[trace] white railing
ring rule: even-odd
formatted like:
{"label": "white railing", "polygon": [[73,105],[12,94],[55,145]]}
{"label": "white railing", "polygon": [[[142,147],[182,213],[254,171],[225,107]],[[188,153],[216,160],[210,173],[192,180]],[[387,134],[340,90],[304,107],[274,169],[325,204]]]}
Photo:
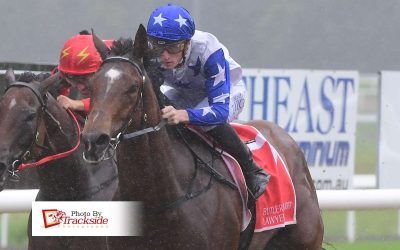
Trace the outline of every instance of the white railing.
{"label": "white railing", "polygon": [[[379,190],[373,189],[368,190],[368,188],[376,188],[376,179],[375,175],[355,175],[353,181],[353,186],[358,190],[318,190],[317,193],[321,209],[342,209],[347,210],[351,209],[385,208],[389,207],[394,208],[400,208],[400,189],[383,189]],[[37,188],[32,190],[5,190],[0,193],[0,213],[14,213],[29,212],[31,208],[31,204],[38,192]]]}
{"label": "white railing", "polygon": [[[318,190],[317,192],[320,208],[324,210],[352,210],[371,209],[400,208],[400,189],[360,189],[358,190]],[[31,204],[36,196],[37,190],[20,190],[16,191],[6,190],[0,193],[0,213],[16,213],[29,212],[31,208]]]}
{"label": "white railing", "polygon": [[9,220],[9,213],[16,213],[29,212],[31,209],[32,201],[34,201],[38,192],[37,188],[32,190],[5,190],[0,193],[0,219],[1,224],[0,239],[0,248],[4,249],[8,247],[8,229],[10,221]]}
{"label": "white railing", "polygon": [[400,189],[364,189],[356,190],[318,190],[317,193],[319,202],[321,209],[326,210],[348,210],[371,209],[378,209],[393,208],[400,209]]}
{"label": "white railing", "polygon": [[38,189],[31,189],[27,190],[5,190],[1,192],[0,193],[0,213],[16,213],[29,212],[31,209],[32,202],[35,199],[38,192]]}
{"label": "white railing", "polygon": [[[373,175],[355,175],[353,186],[361,189],[343,190],[318,190],[317,193],[321,209],[326,210],[349,210],[347,216],[347,237],[349,241],[354,241],[355,237],[355,215],[354,210],[363,209],[391,208],[400,209],[400,189],[367,189],[370,188],[376,188],[376,177]],[[1,223],[0,248],[4,248],[7,247],[9,215],[6,213],[14,213],[29,212],[31,208],[31,205],[37,194],[38,190],[5,190],[0,193],[0,205]]]}

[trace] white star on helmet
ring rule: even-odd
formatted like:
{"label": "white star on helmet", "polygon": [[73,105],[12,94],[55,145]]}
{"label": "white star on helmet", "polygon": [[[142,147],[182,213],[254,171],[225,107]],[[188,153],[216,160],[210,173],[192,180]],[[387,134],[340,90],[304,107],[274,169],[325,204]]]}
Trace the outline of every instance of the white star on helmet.
{"label": "white star on helmet", "polygon": [[179,23],[180,27],[182,27],[182,25],[189,26],[186,24],[186,20],[188,20],[182,17],[181,16],[179,13],[179,18],[175,19],[174,20]]}
{"label": "white star on helmet", "polygon": [[162,17],[162,13],[161,12],[158,16],[152,17],[154,18],[154,22],[153,25],[158,24],[161,26],[162,26],[162,22],[168,19]]}

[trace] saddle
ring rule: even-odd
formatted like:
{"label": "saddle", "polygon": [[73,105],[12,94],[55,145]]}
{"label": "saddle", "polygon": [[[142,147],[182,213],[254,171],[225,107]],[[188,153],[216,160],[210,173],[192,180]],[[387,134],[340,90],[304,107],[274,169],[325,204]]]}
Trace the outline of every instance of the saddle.
{"label": "saddle", "polygon": [[[239,135],[243,142],[245,142],[252,152],[254,160],[267,172],[271,174],[271,178],[263,195],[259,197],[256,203],[255,212],[256,216],[254,232],[260,232],[277,228],[296,223],[296,207],[295,190],[285,163],[277,151],[259,131],[252,126],[234,123],[230,123]],[[235,159],[221,149],[215,147],[202,130],[193,126],[186,126],[190,131],[195,134],[218,152],[219,152],[241,195],[243,207],[243,213],[242,232],[249,225],[251,217],[251,212],[247,207],[248,195],[243,174],[240,167]]]}

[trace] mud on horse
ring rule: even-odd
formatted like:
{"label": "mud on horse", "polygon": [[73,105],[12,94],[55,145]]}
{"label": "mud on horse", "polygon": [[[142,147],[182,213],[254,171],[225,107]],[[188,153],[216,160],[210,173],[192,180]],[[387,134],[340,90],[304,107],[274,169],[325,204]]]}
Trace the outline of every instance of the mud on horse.
{"label": "mud on horse", "polygon": [[[41,82],[37,81],[35,75],[25,73],[20,77],[21,81],[16,81],[13,71],[8,69],[6,76],[8,84],[6,92],[0,102],[0,166],[0,188],[4,186],[9,177],[9,173],[14,174],[18,168],[36,166],[32,161],[45,161],[50,157],[57,157],[62,153],[67,152],[76,146],[79,138],[77,125],[71,117],[46,90],[57,80],[57,75],[52,76]],[[40,188],[35,201],[106,201],[111,200],[117,188],[118,182],[116,165],[113,160],[108,160],[95,165],[88,164],[82,158],[83,146],[79,145],[77,149],[67,156],[46,163],[36,168],[39,174]],[[31,226],[31,214],[28,225],[29,249],[105,249],[106,243],[106,237],[32,237]]]}
{"label": "mud on horse", "polygon": [[[86,146],[85,157],[88,161],[95,162],[101,161],[106,150],[112,145],[117,151],[119,175],[119,195],[115,200],[136,201],[143,201],[145,205],[144,237],[107,239],[111,249],[153,248],[168,249],[234,249],[238,248],[242,217],[242,208],[239,192],[229,184],[232,180],[220,158],[214,157],[207,145],[173,126],[162,127],[161,111],[151,82],[142,63],[147,49],[147,35],[144,27],[140,24],[132,48],[132,41],[119,39],[120,46],[113,46],[110,51],[94,34],[94,42],[103,59],[103,64],[90,83],[91,92],[91,111],[85,125],[82,138]],[[271,246],[280,249],[321,249],[323,228],[315,190],[304,157],[296,143],[289,137],[285,131],[270,123],[260,121],[251,123],[272,140],[287,164],[296,189],[298,224],[287,227],[255,234],[250,246],[253,249],[267,249]],[[224,181],[218,178],[219,174],[225,176]],[[213,171],[203,165],[212,165]],[[197,158],[192,154],[196,152]]]}

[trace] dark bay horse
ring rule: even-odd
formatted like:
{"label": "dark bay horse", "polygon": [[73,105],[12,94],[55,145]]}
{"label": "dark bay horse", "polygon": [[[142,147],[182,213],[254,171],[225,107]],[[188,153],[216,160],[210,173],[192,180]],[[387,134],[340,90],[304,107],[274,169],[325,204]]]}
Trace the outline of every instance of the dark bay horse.
{"label": "dark bay horse", "polygon": [[[11,69],[5,73],[8,84],[7,90],[0,102],[0,190],[3,187],[13,167],[17,167],[16,163],[31,159],[38,160],[46,156],[68,151],[76,145],[79,137],[76,125],[71,117],[46,90],[49,86],[53,84],[58,76],[52,76],[41,82],[34,80],[34,76],[25,73],[25,82],[17,81]],[[117,170],[115,162],[111,159],[100,163],[98,166],[86,163],[82,158],[83,146],[79,146],[75,152],[64,158],[49,162],[42,166],[37,167],[40,184],[40,188],[35,201],[107,201],[111,200],[118,186]],[[106,249],[106,237],[32,237],[31,226],[31,214],[28,225],[29,249]]]}
{"label": "dark bay horse", "polygon": [[[110,51],[100,39],[94,36],[94,44],[104,60],[103,64],[90,83],[92,93],[91,110],[82,135],[82,139],[86,146],[84,157],[91,162],[101,161],[105,151],[111,146],[117,149],[119,176],[119,195],[116,200],[139,200],[145,203],[144,237],[136,242],[134,237],[121,239],[108,239],[110,249],[234,249],[238,248],[240,231],[242,220],[240,197],[236,189],[219,180],[213,172],[206,168],[197,171],[199,160],[193,152],[202,160],[203,165],[211,164],[214,170],[226,177],[227,181],[232,181],[220,158],[214,159],[205,143],[185,134],[175,126],[164,128],[155,90],[143,66],[143,60],[146,56],[147,46],[147,35],[144,27],[140,25],[131,50],[123,50],[113,46]],[[254,234],[250,249],[321,249],[323,234],[323,226],[316,194],[304,156],[294,140],[283,130],[271,123],[263,121],[255,121],[250,123],[261,131],[275,146],[286,163],[295,186],[297,203],[297,224],[278,229]],[[125,44],[133,44],[128,40]]]}

